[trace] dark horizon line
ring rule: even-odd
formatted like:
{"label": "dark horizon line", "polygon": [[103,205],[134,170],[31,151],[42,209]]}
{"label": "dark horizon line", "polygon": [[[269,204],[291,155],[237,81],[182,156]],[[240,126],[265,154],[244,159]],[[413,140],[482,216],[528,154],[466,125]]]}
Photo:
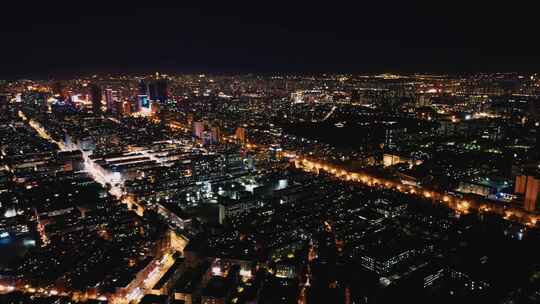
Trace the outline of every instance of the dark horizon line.
{"label": "dark horizon line", "polygon": [[282,70],[278,69],[274,70],[257,70],[207,69],[187,69],[182,71],[155,67],[155,69],[143,69],[136,71],[108,71],[81,73],[68,72],[52,73],[36,73],[32,76],[14,76],[12,77],[0,76],[0,80],[10,81],[25,80],[68,80],[80,78],[105,77],[118,77],[125,76],[136,77],[141,76],[146,77],[157,73],[172,76],[190,75],[205,74],[219,76],[238,76],[245,75],[268,76],[313,76],[334,75],[367,76],[373,76],[383,74],[394,74],[402,76],[427,75],[446,76],[450,77],[465,76],[469,76],[481,74],[524,74],[528,75],[540,73],[540,69],[536,71],[530,70],[506,69],[495,70],[485,69],[463,71],[450,70],[406,69],[402,70],[396,69],[367,69],[363,71],[347,71],[338,69],[332,70]]}

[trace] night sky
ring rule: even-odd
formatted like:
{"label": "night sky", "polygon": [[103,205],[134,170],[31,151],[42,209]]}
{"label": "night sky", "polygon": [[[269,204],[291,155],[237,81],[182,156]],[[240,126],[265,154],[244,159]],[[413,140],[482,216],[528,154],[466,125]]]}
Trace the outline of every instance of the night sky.
{"label": "night sky", "polygon": [[4,1],[0,18],[0,78],[35,77],[66,77],[96,73],[183,72],[221,72],[225,73],[248,72],[264,73],[271,72],[413,72],[535,71],[540,68],[539,24],[536,8],[514,6],[517,2],[504,2],[505,6],[485,1],[483,5],[454,1],[407,2],[401,1],[371,1],[379,4],[370,4],[366,1],[354,1],[355,5],[337,1],[217,1],[213,3],[197,1],[147,1],[143,4],[111,0],[107,1],[40,1],[39,5],[24,1]]}

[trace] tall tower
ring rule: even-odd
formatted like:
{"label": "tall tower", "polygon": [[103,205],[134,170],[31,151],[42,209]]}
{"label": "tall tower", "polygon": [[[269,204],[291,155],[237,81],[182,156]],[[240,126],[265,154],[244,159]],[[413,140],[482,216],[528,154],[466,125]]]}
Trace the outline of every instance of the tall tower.
{"label": "tall tower", "polygon": [[59,81],[58,81],[54,83],[53,82],[52,89],[54,95],[59,95],[61,100],[64,100],[66,97],[66,92],[65,87],[63,83]]}
{"label": "tall tower", "polygon": [[540,178],[530,175],[522,175],[516,177],[515,188],[515,193],[524,195],[524,209],[532,212],[536,210],[539,199],[540,187]]}
{"label": "tall tower", "polygon": [[246,140],[246,129],[242,127],[238,127],[235,132],[235,136],[237,141],[242,144],[245,144]]}
{"label": "tall tower", "polygon": [[221,139],[221,130],[219,126],[213,126],[211,129],[211,139],[212,143],[217,144],[215,143],[220,143]]}
{"label": "tall tower", "polygon": [[105,97],[107,109],[107,112],[111,113],[115,113],[117,108],[116,107],[116,102],[118,99],[118,92],[108,88],[105,92]]}
{"label": "tall tower", "polygon": [[92,103],[92,109],[94,114],[99,114],[101,113],[101,109],[102,93],[101,89],[97,84],[93,83],[90,87],[90,92]]}
{"label": "tall tower", "polygon": [[112,111],[112,109],[114,106],[113,94],[113,90],[109,88],[105,90],[105,94],[106,108],[108,112]]}
{"label": "tall tower", "polygon": [[201,139],[203,135],[204,129],[204,123],[201,121],[197,121],[193,123],[193,136],[198,138]]}
{"label": "tall tower", "polygon": [[149,89],[147,85],[144,80],[141,79],[139,83],[138,92],[137,102],[135,107],[135,111],[138,112],[145,110],[146,111],[150,111],[151,107],[151,102],[148,95]]}
{"label": "tall tower", "polygon": [[531,176],[527,176],[527,185],[525,193],[524,208],[528,211],[535,211],[538,201],[540,189],[540,179]]}
{"label": "tall tower", "polygon": [[1,94],[0,92],[0,109],[4,109],[7,108],[8,102],[8,98],[6,94]]}
{"label": "tall tower", "polygon": [[194,117],[193,113],[188,113],[186,118],[186,122],[189,127],[191,127],[193,123],[194,119]]}
{"label": "tall tower", "polygon": [[157,95],[156,97],[159,102],[164,103],[168,98],[168,83],[166,78],[161,78],[156,81],[156,91]]}

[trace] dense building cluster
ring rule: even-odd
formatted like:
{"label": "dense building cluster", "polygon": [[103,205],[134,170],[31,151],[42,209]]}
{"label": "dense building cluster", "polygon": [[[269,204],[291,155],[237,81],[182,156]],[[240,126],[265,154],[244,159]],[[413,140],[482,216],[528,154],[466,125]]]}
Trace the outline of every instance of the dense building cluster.
{"label": "dense building cluster", "polygon": [[540,269],[537,263],[540,177],[540,80],[536,74],[418,75],[168,75],[159,74],[143,76],[99,76],[57,81],[22,80],[0,82],[0,256],[0,302],[13,303],[269,303],[351,303],[442,302],[534,303],[540,299]]}

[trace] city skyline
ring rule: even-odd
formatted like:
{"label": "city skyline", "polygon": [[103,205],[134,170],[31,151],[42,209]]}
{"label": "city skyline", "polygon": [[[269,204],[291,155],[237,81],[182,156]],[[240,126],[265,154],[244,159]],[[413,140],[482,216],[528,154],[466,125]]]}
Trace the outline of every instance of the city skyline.
{"label": "city skyline", "polygon": [[224,2],[170,3],[96,0],[84,3],[65,2],[5,3],[0,25],[0,304],[338,304],[453,303],[540,304],[540,69],[540,44],[537,40],[536,10],[517,4],[406,1],[369,3],[311,2]]}
{"label": "city skyline", "polygon": [[144,75],[97,76],[57,80],[20,80],[0,82],[0,251],[0,301],[12,304],[67,304],[72,302],[165,304],[332,303],[395,303],[398,299],[423,303],[442,302],[537,303],[540,271],[537,261],[540,250],[540,76],[536,73],[486,73],[462,75],[420,74],[325,75],[187,74],[152,73]]}

